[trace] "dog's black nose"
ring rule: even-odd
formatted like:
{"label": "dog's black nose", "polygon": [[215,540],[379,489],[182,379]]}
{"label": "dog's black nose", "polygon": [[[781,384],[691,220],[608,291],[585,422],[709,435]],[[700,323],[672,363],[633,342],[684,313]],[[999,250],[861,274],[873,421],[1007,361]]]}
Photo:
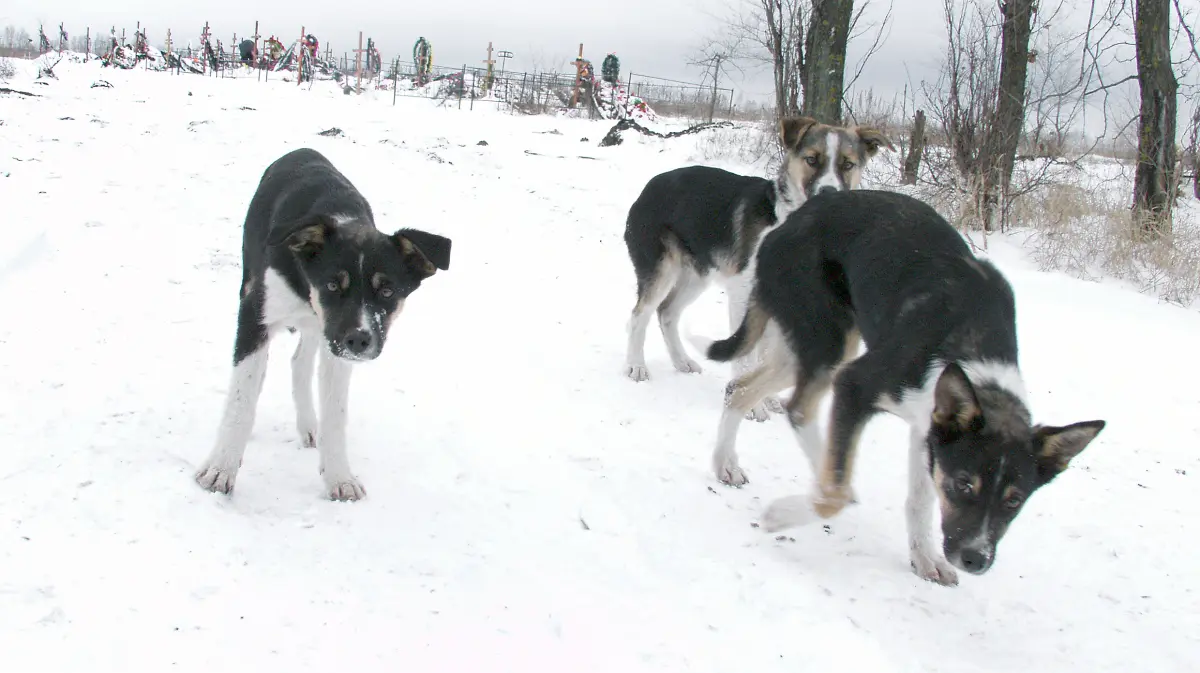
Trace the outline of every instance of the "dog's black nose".
{"label": "dog's black nose", "polygon": [[354,354],[359,355],[368,351],[373,346],[373,338],[370,332],[363,330],[355,330],[343,337],[342,344],[345,349]]}
{"label": "dog's black nose", "polygon": [[833,193],[840,191],[838,188],[831,186],[824,186],[819,188],[817,192],[818,195],[822,194]]}
{"label": "dog's black nose", "polygon": [[965,570],[972,573],[982,573],[987,569],[989,560],[986,555],[977,550],[971,549],[964,549],[961,553],[961,561]]}

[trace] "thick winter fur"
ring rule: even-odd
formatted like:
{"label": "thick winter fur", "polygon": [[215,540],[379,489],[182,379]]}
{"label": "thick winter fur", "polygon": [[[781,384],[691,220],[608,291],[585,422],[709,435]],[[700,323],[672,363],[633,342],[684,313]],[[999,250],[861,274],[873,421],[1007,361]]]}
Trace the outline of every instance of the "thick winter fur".
{"label": "thick winter fur", "polygon": [[[1060,427],[1033,425],[1018,364],[1014,295],[1009,284],[993,265],[974,256],[956,231],[927,204],[898,193],[863,190],[816,196],[764,239],[758,257],[755,288],[747,315],[732,338],[705,345],[708,358],[725,361],[749,351],[760,338],[767,345],[765,363],[732,383],[713,459],[717,478],[729,484],[745,483],[733,444],[742,415],[765,396],[794,385],[796,391],[787,406],[791,425],[816,474],[816,493],[776,500],[764,514],[764,528],[771,531],[836,515],[854,497],[851,487],[859,437],[868,420],[882,410],[904,419],[911,428],[907,521],[912,565],[919,576],[945,584],[957,584],[956,568],[976,575],[986,572],[994,563],[997,544],[1030,495],[1059,475],[1104,427],[1105,421],[1088,421]],[[832,387],[834,398],[827,436],[823,442],[813,418],[821,396]],[[943,541],[940,552],[931,541],[932,505],[940,503]],[[858,356],[859,338],[868,349]]]}
{"label": "thick winter fur", "polygon": [[[781,121],[780,138],[786,154],[780,173],[774,181],[698,165],[677,169],[652,177],[630,209],[624,236],[637,278],[637,300],[629,323],[625,375],[638,382],[649,378],[644,356],[644,343],[652,314],[655,310],[674,367],[680,372],[700,372],[702,368],[685,353],[679,334],[679,319],[684,309],[700,296],[714,274],[726,281],[731,329],[741,322],[750,290],[754,255],[763,235],[815,193],[857,188],[866,162],[884,145],[893,147],[880,131],[864,127],[843,128],[820,124],[810,118],[791,118]],[[744,374],[755,362],[751,353],[735,362],[735,372]],[[766,406],[759,404],[747,415],[760,421],[767,420]]]}
{"label": "thick winter fur", "polygon": [[[292,360],[293,395],[301,444],[318,448],[321,472],[329,498],[356,501],[366,492],[351,471],[346,450],[346,420],[351,363],[373,360],[381,353],[389,328],[410,294],[438,269],[448,270],[451,240],[415,229],[401,229],[390,236],[377,230],[369,203],[325,157],[310,148],[287,153],[267,168],[251,201],[244,226],[243,269],[231,381],[214,449],[196,474],[197,483],[209,490],[231,494],[251,430],[267,366],[268,342],[282,328],[300,332],[300,340]],[[314,407],[312,385],[314,361],[319,358],[318,391],[320,422]]]}

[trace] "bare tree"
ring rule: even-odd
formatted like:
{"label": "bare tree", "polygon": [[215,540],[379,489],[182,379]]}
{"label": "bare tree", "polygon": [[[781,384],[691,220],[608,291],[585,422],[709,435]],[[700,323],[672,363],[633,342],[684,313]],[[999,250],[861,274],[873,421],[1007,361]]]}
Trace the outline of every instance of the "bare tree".
{"label": "bare tree", "polygon": [[[840,122],[847,92],[882,45],[890,22],[891,5],[881,22],[860,21],[870,5],[870,0],[862,1],[855,12],[853,0],[750,0],[748,11],[729,22],[732,29],[742,35],[745,48],[741,61],[771,66],[774,83],[776,116],[781,117],[806,113],[828,122]],[[853,76],[846,82],[846,54],[848,43],[872,31],[876,31],[871,46],[855,66]]]}
{"label": "bare tree", "polygon": [[925,138],[926,116],[924,110],[917,110],[915,115],[907,150],[903,163],[901,184],[908,185],[916,185],[919,173],[920,161],[925,149]]}
{"label": "bare tree", "polygon": [[802,113],[825,123],[836,124],[841,123],[846,54],[853,10],[853,0],[813,0],[807,33],[804,41],[805,51],[801,71],[804,93]]}
{"label": "bare tree", "polygon": [[1135,12],[1135,37],[1139,86],[1141,101],[1139,116],[1138,159],[1134,180],[1133,209],[1135,225],[1145,235],[1165,234],[1171,231],[1171,208],[1175,199],[1173,176],[1176,160],[1177,83],[1172,67],[1170,30],[1171,0],[1137,0]]}
{"label": "bare tree", "polygon": [[1193,194],[1195,198],[1200,199],[1200,101],[1197,102],[1192,118],[1189,136],[1188,151],[1191,158],[1191,164],[1193,187]]}
{"label": "bare tree", "polygon": [[744,47],[747,37],[744,31],[726,30],[718,37],[705,39],[701,47],[687,60],[689,65],[704,67],[705,71],[702,83],[706,83],[711,78],[712,93],[708,113],[708,121],[712,123],[718,99],[718,87],[722,73],[727,74],[730,68],[743,72],[738,63],[746,57]]}

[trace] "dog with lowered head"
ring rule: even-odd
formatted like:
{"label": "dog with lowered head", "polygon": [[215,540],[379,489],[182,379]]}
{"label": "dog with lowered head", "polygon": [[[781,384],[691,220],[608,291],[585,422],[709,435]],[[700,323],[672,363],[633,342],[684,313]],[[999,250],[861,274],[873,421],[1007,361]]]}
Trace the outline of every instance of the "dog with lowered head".
{"label": "dog with lowered head", "polygon": [[[754,290],[747,314],[734,335],[722,341],[695,340],[712,360],[728,361],[764,341],[764,364],[731,383],[712,461],[719,480],[732,485],[746,484],[734,447],[738,424],[744,413],[764,397],[794,385],[794,393],[786,406],[790,423],[817,477],[815,494],[776,499],[763,514],[763,528],[771,532],[835,515],[855,499],[851,486],[860,435],[868,421],[881,410],[900,417],[910,426],[907,522],[912,567],[919,576],[946,585],[957,584],[957,569],[978,575],[993,567],[998,543],[1032,494],[1052,481],[1106,426],[1102,419],[1059,426],[1034,425],[1018,363],[1015,297],[1006,279],[991,263],[976,258],[958,233],[930,206],[904,194],[862,190],[815,196],[765,238],[759,252]],[[833,405],[826,437],[822,442],[814,419],[821,397],[832,387]],[[930,536],[934,500],[940,504],[943,542],[939,551]],[[860,338],[868,350],[859,356]]]}
{"label": "dog with lowered head", "polygon": [[[299,332],[300,340],[292,358],[293,396],[301,445],[317,448],[326,494],[335,500],[359,500],[366,491],[350,469],[346,445],[347,404],[352,363],[370,361],[380,355],[392,322],[400,313],[408,296],[439,269],[448,270],[452,242],[446,237],[405,227],[389,235],[378,230],[368,201],[322,154],[308,148],[291,151],[268,166],[250,203],[243,232],[243,268],[231,380],[214,448],[194,477],[204,489],[231,494],[255,418],[257,403],[265,378],[269,340],[283,328]],[[318,359],[319,422],[314,406],[312,384],[314,363]]]}

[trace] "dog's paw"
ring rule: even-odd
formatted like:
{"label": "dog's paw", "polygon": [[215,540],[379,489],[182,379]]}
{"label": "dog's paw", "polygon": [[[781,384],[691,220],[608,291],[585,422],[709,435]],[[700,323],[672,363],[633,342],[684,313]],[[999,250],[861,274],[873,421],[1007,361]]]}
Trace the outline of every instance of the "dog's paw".
{"label": "dog's paw", "polygon": [[820,518],[831,518],[841,512],[846,506],[852,502],[854,497],[853,492],[848,486],[843,488],[830,489],[822,488],[812,500],[812,508]]}
{"label": "dog's paw", "polygon": [[317,445],[316,439],[318,432],[318,426],[316,421],[307,422],[301,419],[297,424],[297,430],[302,448],[315,448]]}
{"label": "dog's paw", "polygon": [[752,420],[758,422],[766,422],[771,417],[766,402],[760,402],[744,415],[746,420]]}
{"label": "dog's paw", "polygon": [[353,477],[347,477],[346,479],[326,480],[327,492],[328,497],[332,500],[339,501],[355,501],[360,500],[366,496],[366,490],[357,479]]}
{"label": "dog's paw", "polygon": [[911,566],[915,574],[923,579],[947,586],[956,586],[958,582],[957,572],[951,564],[940,554],[928,554],[921,552],[913,551],[911,555]]}
{"label": "dog's paw", "polygon": [[770,396],[764,399],[764,405],[769,412],[777,414],[782,414],[787,413],[782,401],[777,396]]}
{"label": "dog's paw", "polygon": [[636,382],[640,382],[649,380],[649,375],[647,367],[644,365],[625,365],[624,372],[627,377]]}
{"label": "dog's paw", "polygon": [[682,373],[701,373],[702,369],[700,365],[690,358],[684,358],[681,360],[673,362],[675,369]]}
{"label": "dog's paw", "polygon": [[213,492],[227,494],[232,494],[237,474],[236,470],[225,469],[214,466],[206,466],[195,472],[195,480],[203,489]]}
{"label": "dog's paw", "polygon": [[718,458],[714,460],[714,472],[717,479],[722,483],[729,486],[737,487],[741,487],[748,483],[748,479],[745,473],[738,464],[736,457]]}
{"label": "dog's paw", "polygon": [[817,516],[809,497],[802,495],[794,495],[780,498],[773,501],[762,514],[759,521],[760,527],[767,532],[775,532],[789,528],[807,525],[817,520]]}

